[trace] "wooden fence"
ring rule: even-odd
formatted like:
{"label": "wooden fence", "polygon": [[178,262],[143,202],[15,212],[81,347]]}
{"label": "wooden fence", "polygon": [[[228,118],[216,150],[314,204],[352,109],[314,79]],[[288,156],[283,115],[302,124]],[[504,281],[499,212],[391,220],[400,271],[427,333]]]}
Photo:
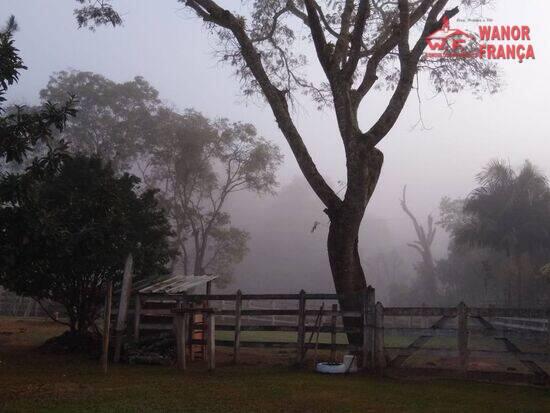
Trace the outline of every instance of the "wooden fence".
{"label": "wooden fence", "polygon": [[[363,310],[356,312],[342,312],[335,303],[328,309],[316,309],[308,308],[307,303],[318,303],[322,301],[338,301],[337,294],[306,294],[303,290],[298,294],[243,294],[239,291],[235,294],[209,295],[184,295],[179,297],[141,294],[136,301],[134,316],[134,330],[135,338],[139,338],[141,332],[162,331],[172,330],[173,316],[170,310],[176,306],[186,306],[189,302],[201,303],[208,301],[214,309],[219,302],[232,302],[233,308],[216,309],[216,318],[232,319],[233,323],[216,323],[216,330],[233,332],[233,340],[216,339],[216,346],[234,347],[234,361],[238,361],[241,347],[296,349],[296,362],[302,363],[308,349],[330,350],[333,355],[338,350],[349,351],[363,354],[364,365],[374,366],[383,363],[383,322],[382,305],[374,303],[374,289],[369,289],[364,296]],[[336,334],[349,332],[337,318],[357,318],[358,329],[353,331],[361,333],[364,338],[362,345],[337,344]],[[285,332],[296,333],[296,341],[246,341],[241,339],[242,331],[253,332]],[[285,304],[278,308],[250,308],[243,303],[251,301],[262,302],[295,302],[295,308]],[[313,343],[311,339],[313,333],[330,333],[331,343]],[[318,325],[308,325],[307,319],[313,317],[319,320]],[[247,323],[247,318],[264,319],[259,323]],[[329,319],[331,323],[322,325],[323,319]],[[293,323],[289,318],[297,320]],[[309,332],[310,340],[306,340]],[[269,316],[269,321],[264,320]]]}
{"label": "wooden fence", "polygon": [[[369,289],[362,296],[362,310],[355,312],[346,312],[339,309],[337,294],[306,294],[303,290],[298,294],[242,294],[239,290],[234,294],[192,295],[175,296],[142,295],[137,299],[134,328],[136,338],[144,332],[173,330],[173,316],[170,310],[177,305],[184,306],[191,302],[200,303],[208,302],[210,307],[216,309],[216,330],[230,332],[231,338],[217,339],[216,346],[232,347],[234,361],[238,362],[241,348],[277,348],[296,349],[296,362],[302,363],[309,349],[330,350],[332,359],[336,351],[346,351],[358,355],[363,367],[380,370],[388,365],[399,367],[429,339],[435,336],[455,337],[459,363],[458,369],[466,372],[469,358],[469,340],[472,320],[483,327],[482,334],[501,339],[502,331],[496,332],[496,326],[501,327],[506,336],[523,335],[527,332],[550,337],[549,311],[542,309],[524,309],[481,307],[468,307],[462,303],[455,307],[387,307],[375,302],[374,290]],[[295,334],[294,340],[278,341],[243,340],[241,332],[286,332]],[[396,335],[419,336],[407,347],[384,347],[385,336]],[[358,332],[364,341],[359,345],[337,343],[337,334]],[[343,318],[356,319],[354,331],[346,330],[342,322]],[[322,333],[330,335],[330,342],[313,342],[312,337]],[[420,326],[413,324],[412,319],[424,319]],[[451,328],[446,325],[451,319],[457,325]],[[388,355],[389,349],[398,353],[392,357]],[[521,324],[524,329],[514,329]],[[258,303],[251,307],[250,302]],[[262,302],[271,304],[262,306]]]}
{"label": "wooden fence", "polygon": [[60,305],[47,300],[40,301],[40,303],[29,297],[20,296],[4,289],[0,286],[0,316],[31,317],[47,317],[49,312],[50,314],[61,313],[65,310]]}

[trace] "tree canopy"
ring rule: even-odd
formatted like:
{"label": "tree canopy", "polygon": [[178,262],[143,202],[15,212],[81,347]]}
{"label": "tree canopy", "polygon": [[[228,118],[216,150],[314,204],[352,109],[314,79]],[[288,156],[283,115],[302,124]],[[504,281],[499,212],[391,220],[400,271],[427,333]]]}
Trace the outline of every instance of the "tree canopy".
{"label": "tree canopy", "polygon": [[6,162],[14,161],[20,164],[29,152],[33,150],[36,144],[40,142],[50,148],[43,161],[53,167],[59,159],[59,155],[65,148],[65,143],[61,140],[54,144],[52,140],[55,130],[62,131],[68,119],[75,115],[74,102],[72,96],[66,96],[60,104],[56,105],[47,100],[41,107],[30,110],[22,106],[14,106],[8,113],[3,106],[6,100],[5,95],[9,86],[18,82],[21,71],[27,69],[19,55],[19,51],[14,44],[13,34],[18,28],[14,16],[11,16],[4,28],[0,30],[0,159]]}
{"label": "tree canopy", "polygon": [[466,200],[464,207],[464,212],[469,219],[454,232],[456,241],[460,243],[475,243],[491,247],[504,252],[509,255],[550,247],[550,189],[546,177],[527,160],[517,173],[506,163],[502,161],[492,161],[486,167],[476,178],[481,186],[475,189]]}
{"label": "tree canopy", "polygon": [[62,71],[52,75],[46,87],[39,92],[42,102],[64,102],[68,96],[77,96],[75,107],[78,111],[78,116],[68,119],[64,128],[58,137],[70,142],[70,151],[98,155],[111,161],[114,167],[119,170],[128,170],[132,161],[136,160],[146,144],[151,141],[157,113],[161,106],[157,91],[143,77],[136,77],[131,81],[117,83],[97,73],[77,71]]}
{"label": "tree canopy", "polygon": [[[485,291],[485,297],[492,297],[511,305],[514,295],[518,306],[522,304],[524,298],[543,291],[545,285],[541,283],[541,267],[548,262],[550,255],[550,188],[546,177],[527,160],[517,172],[507,162],[495,160],[489,163],[477,176],[479,186],[464,200],[452,200],[444,198],[441,204],[442,216],[441,225],[450,232],[452,239],[449,249],[449,257],[438,264],[439,275],[446,279],[445,284],[471,290]],[[488,291],[488,281],[498,291]]]}
{"label": "tree canopy", "polygon": [[224,210],[227,200],[238,191],[251,191],[261,195],[273,192],[277,185],[276,172],[282,160],[278,147],[258,135],[254,126],[250,124],[231,122],[226,119],[211,121],[196,111],[188,110],[182,114],[163,109],[159,114],[159,120],[151,152],[145,155],[141,167],[144,178],[148,185],[159,188],[175,230],[177,247],[181,252],[181,262],[184,272],[198,275],[208,271],[227,276],[231,274],[233,265],[241,261],[247,251],[248,233],[231,225],[230,215]]}
{"label": "tree canopy", "polygon": [[111,165],[94,156],[77,155],[64,158],[58,171],[37,174],[35,169],[31,168],[23,174],[7,174],[0,183],[0,284],[16,293],[32,297],[37,300],[48,299],[63,304],[69,317],[71,330],[83,333],[94,321],[103,298],[102,291],[107,280],[117,281],[121,280],[125,259],[130,252],[134,255],[136,278],[163,274],[171,253],[168,243],[170,229],[163,210],[159,206],[153,190],[139,192],[139,179],[128,174],[116,176]]}

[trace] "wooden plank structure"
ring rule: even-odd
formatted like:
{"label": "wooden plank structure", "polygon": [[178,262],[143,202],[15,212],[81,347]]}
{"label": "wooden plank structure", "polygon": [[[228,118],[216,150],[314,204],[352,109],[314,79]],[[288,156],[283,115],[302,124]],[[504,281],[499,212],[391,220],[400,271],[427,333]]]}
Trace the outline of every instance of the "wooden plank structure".
{"label": "wooden plank structure", "polygon": [[[225,346],[233,349],[233,363],[239,363],[242,348],[276,348],[294,350],[296,355],[293,360],[300,365],[304,364],[308,350],[330,350],[330,361],[335,361],[338,352],[347,352],[358,355],[362,367],[370,371],[381,373],[387,368],[410,368],[406,362],[416,351],[439,351],[433,348],[424,346],[431,338],[437,336],[456,337],[457,372],[464,375],[474,374],[468,368],[470,356],[469,337],[472,328],[480,328],[480,334],[500,340],[504,337],[523,336],[527,334],[550,335],[548,319],[550,312],[544,309],[529,309],[469,307],[462,303],[456,307],[384,307],[381,302],[376,302],[374,289],[370,288],[363,292],[364,303],[360,311],[341,311],[337,302],[340,297],[336,294],[310,294],[303,291],[297,294],[244,294],[240,290],[233,294],[188,294],[178,291],[174,295],[174,284],[164,281],[161,289],[149,288],[141,290],[136,306],[135,334],[146,331],[176,331],[181,343],[183,333],[186,343],[191,344],[199,341],[190,337],[191,321],[194,316],[208,311],[210,322],[205,322],[208,332],[201,341],[209,344],[205,349],[212,369],[215,364],[215,346]],[[364,340],[360,346],[337,343],[337,335],[348,332],[342,322],[344,317],[358,319],[354,332],[359,328]],[[287,341],[243,340],[242,331],[291,332],[296,334],[295,338]],[[384,346],[385,336],[397,335],[416,337],[407,347],[392,347]],[[175,320],[174,308],[188,308],[192,303],[209,303],[206,308],[195,308],[195,315],[187,314],[188,319]],[[307,341],[306,336],[310,333],[328,333],[324,340]],[[215,330],[232,332],[230,339],[215,339]],[[540,377],[542,373],[535,361],[523,362]],[[186,368],[184,354],[179,347],[178,367]],[[320,324],[313,324],[313,319],[318,319],[321,302],[325,305]],[[511,328],[498,329],[494,327],[500,324],[509,324]],[[412,319],[423,320],[420,327],[412,323]],[[518,352],[517,357],[524,361],[526,356]],[[520,330],[511,329],[516,325],[522,326]],[[252,307],[251,302],[260,303]]]}
{"label": "wooden plank structure", "polygon": [[375,307],[374,315],[375,319],[374,325],[375,325],[373,345],[374,349],[374,366],[380,374],[382,373],[386,366],[386,358],[384,348],[384,308],[382,304],[378,302]]}
{"label": "wooden plank structure", "polygon": [[468,343],[469,339],[468,322],[468,310],[465,304],[462,302],[457,306],[458,319],[457,343],[460,363],[459,363],[461,371],[466,374],[468,367]]}
{"label": "wooden plank structure", "polygon": [[214,309],[210,308],[177,307],[171,311],[175,315],[174,320],[176,336],[177,350],[177,360],[178,368],[182,370],[186,370],[186,354],[188,350],[192,355],[192,342],[187,344],[188,328],[188,323],[197,314],[201,315],[207,327],[206,342],[206,346],[208,350],[208,369],[212,372],[215,368],[215,318]]}
{"label": "wooden plank structure", "polygon": [[238,290],[236,295],[235,304],[235,317],[234,340],[234,346],[233,361],[236,365],[239,361],[240,345],[240,335],[242,327],[241,323],[242,319],[241,320],[242,304],[242,294],[241,290]]}
{"label": "wooden plank structure", "polygon": [[[134,320],[134,338],[139,339],[142,326],[150,330],[163,331],[163,321],[172,321],[173,315],[170,311],[175,308],[208,308],[208,298],[211,292],[211,283],[219,276],[213,275],[203,275],[201,276],[175,276],[142,288],[138,292],[135,303]],[[189,336],[186,341],[190,343],[189,349],[191,361],[197,358],[204,359],[208,358],[208,350],[205,344],[207,324],[204,311],[189,312],[189,318],[185,320],[185,326],[181,325],[182,320],[172,323],[178,337],[183,330]],[[200,300],[187,300],[186,296],[188,292],[202,286],[206,286],[206,295],[202,295]],[[151,325],[141,325],[144,317],[154,318],[155,323]]]}
{"label": "wooden plank structure", "polygon": [[334,363],[336,359],[336,337],[337,329],[336,331],[337,321],[338,306],[337,304],[333,304],[332,306],[331,323],[330,327],[331,331],[331,341],[330,362]]}
{"label": "wooden plank structure", "polygon": [[301,290],[299,296],[298,320],[297,329],[298,333],[297,338],[297,362],[300,366],[303,362],[305,355],[304,346],[305,348],[305,332],[306,308],[306,304],[305,291]]}
{"label": "wooden plank structure", "polygon": [[[217,275],[207,274],[206,275],[194,276],[182,276],[180,275],[171,277],[140,289],[139,292],[140,295],[155,295],[153,294],[169,295],[176,296],[174,295],[185,294],[192,289],[201,286],[206,285],[207,291],[210,290],[210,283],[219,277]],[[198,295],[196,296],[206,300],[211,296],[208,293],[204,295]]]}
{"label": "wooden plank structure", "polygon": [[[339,317],[366,319],[364,311],[352,312],[340,311],[336,303],[326,310],[322,310],[322,317],[319,309],[308,309],[307,302],[322,300],[336,301],[339,297],[335,294],[306,294],[305,290],[297,294],[243,294],[240,290],[233,294],[177,294],[181,289],[174,290],[175,284],[167,280],[157,285],[141,289],[136,302],[134,326],[134,337],[140,337],[142,331],[155,332],[175,330],[178,337],[185,331],[187,343],[196,343],[201,340],[190,336],[194,316],[205,314],[197,309],[193,315],[188,311],[189,319],[176,322],[173,308],[188,308],[191,303],[209,302],[210,307],[216,307],[216,302],[235,301],[234,309],[216,309],[215,316],[220,317],[234,317],[234,324],[218,324],[217,330],[233,332],[233,340],[215,340],[216,345],[233,347],[233,362],[239,363],[241,347],[296,349],[296,363],[302,365],[309,350],[331,350],[331,359],[335,360],[337,351],[360,352],[364,349],[337,343],[337,334],[346,332],[345,328],[337,322]],[[373,368],[379,363],[374,359],[385,360],[383,348],[375,349],[375,338],[379,346],[383,346],[383,329],[376,335],[374,331],[376,320],[374,316],[374,288],[369,290],[369,299],[372,305],[370,311],[370,322],[363,326],[367,352],[361,359],[370,359],[368,367]],[[241,336],[242,331],[261,331],[296,332],[296,342],[264,341],[260,342],[242,341]],[[284,325],[251,325],[243,323],[243,317],[296,317],[297,323]],[[255,300],[259,301],[280,300],[288,302],[296,301],[298,309],[270,307],[265,309],[250,309],[244,306],[244,302],[249,302]],[[331,343],[319,342],[319,333],[330,333]],[[307,320],[314,316],[319,321],[315,325],[309,325]],[[178,365],[183,368],[183,362],[181,358],[181,351],[179,351]],[[322,325],[323,317],[330,321],[330,325]],[[310,341],[306,343],[306,336],[310,332]],[[312,340],[314,332],[316,340]],[[202,340],[207,343],[207,337]]]}

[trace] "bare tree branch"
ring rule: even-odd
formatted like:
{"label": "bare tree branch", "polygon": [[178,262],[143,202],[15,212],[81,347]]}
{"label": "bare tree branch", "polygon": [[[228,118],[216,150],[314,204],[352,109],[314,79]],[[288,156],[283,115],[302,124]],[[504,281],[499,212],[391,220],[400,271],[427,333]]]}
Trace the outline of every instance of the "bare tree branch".
{"label": "bare tree branch", "polygon": [[236,18],[231,12],[223,9],[210,0],[188,0],[187,4],[192,3],[208,12],[207,21],[213,21],[217,24],[230,30],[240,45],[243,57],[258,83],[271,107],[281,130],[290,146],[302,172],[317,195],[327,208],[338,208],[341,201],[320,174],[291,118],[284,94],[273,85],[264,69],[261,59],[251,40],[245,31],[241,20]]}
{"label": "bare tree branch", "polygon": [[318,7],[315,0],[304,0],[308,17],[309,26],[318,58],[330,82],[333,80],[332,65],[332,55],[327,44],[323,29],[320,20],[317,9]]}
{"label": "bare tree branch", "polygon": [[370,15],[370,0],[361,0],[359,4],[355,21],[355,25],[351,37],[349,57],[343,69],[343,77],[346,79],[351,79],[357,67],[360,57],[360,53],[363,46],[363,37],[365,30],[366,22]]}

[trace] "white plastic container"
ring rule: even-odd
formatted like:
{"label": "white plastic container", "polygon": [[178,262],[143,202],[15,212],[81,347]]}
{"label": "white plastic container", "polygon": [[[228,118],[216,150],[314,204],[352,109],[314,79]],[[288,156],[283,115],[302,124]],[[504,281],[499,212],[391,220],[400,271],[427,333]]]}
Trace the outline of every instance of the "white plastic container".
{"label": "white plastic container", "polygon": [[325,363],[327,362],[318,363],[316,367],[316,371],[325,374],[337,374],[354,373],[358,371],[357,367],[356,356],[350,355],[345,355],[344,358],[343,363]]}

